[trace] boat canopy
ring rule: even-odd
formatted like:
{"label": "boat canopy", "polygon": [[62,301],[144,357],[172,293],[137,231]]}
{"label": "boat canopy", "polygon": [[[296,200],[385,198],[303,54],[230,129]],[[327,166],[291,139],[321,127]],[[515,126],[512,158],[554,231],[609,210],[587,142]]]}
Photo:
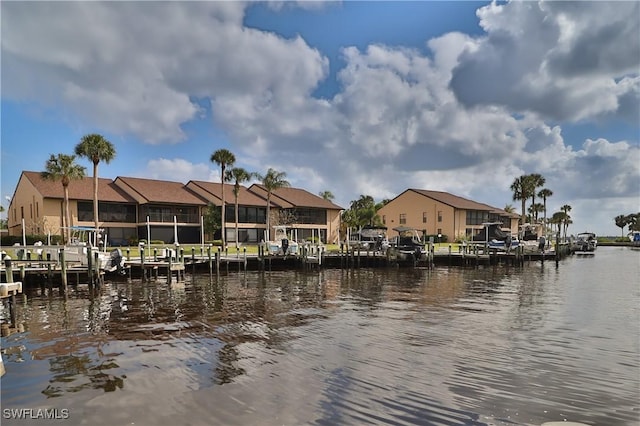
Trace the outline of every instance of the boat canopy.
{"label": "boat canopy", "polygon": [[491,223],[483,223],[484,227],[477,235],[473,236],[472,241],[488,241],[492,240],[505,241],[509,237],[511,237],[511,234],[502,230],[501,228],[503,224],[500,222],[495,222]]}

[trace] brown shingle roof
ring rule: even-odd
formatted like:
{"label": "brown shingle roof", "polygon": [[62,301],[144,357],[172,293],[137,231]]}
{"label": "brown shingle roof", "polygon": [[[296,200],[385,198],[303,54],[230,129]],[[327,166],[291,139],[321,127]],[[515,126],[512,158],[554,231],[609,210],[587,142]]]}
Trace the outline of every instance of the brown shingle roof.
{"label": "brown shingle roof", "polygon": [[[24,171],[23,176],[28,179],[40,194],[46,198],[64,198],[64,192],[63,187],[60,181],[54,181],[42,179],[40,172]],[[129,203],[136,202],[133,198],[129,196],[114,184],[112,180],[103,178],[98,178],[98,197],[100,201],[112,202]],[[80,180],[72,180],[69,185],[69,198],[75,200],[93,200],[93,177],[86,177]]]}
{"label": "brown shingle roof", "polygon": [[457,196],[446,192],[417,189],[410,189],[407,191],[412,191],[430,198],[458,209],[467,210],[474,210],[487,211],[504,215],[508,215],[510,214],[501,209],[482,203],[480,203]]}
{"label": "brown shingle roof", "polygon": [[[206,198],[218,205],[220,204],[222,195],[221,184],[212,182],[191,180],[186,184],[187,188],[192,188]],[[266,199],[261,197],[250,191],[245,187],[241,185],[238,196],[238,204],[245,206],[266,206]],[[225,184],[225,204],[230,205],[235,203],[235,196],[233,192],[234,188],[234,184]]]}
{"label": "brown shingle roof", "polygon": [[[287,187],[288,188],[280,188],[272,192],[272,202],[277,205],[283,208],[302,207],[307,207],[338,210],[342,210],[343,208],[335,204],[316,195],[310,193],[304,189]],[[251,191],[265,198],[267,195],[267,191],[262,184],[254,184],[248,189]]]}
{"label": "brown shingle roof", "polygon": [[185,204],[198,205],[207,205],[206,201],[185,187],[184,183],[178,182],[128,177],[117,177],[114,183],[133,198],[137,199],[140,204],[151,203]]}

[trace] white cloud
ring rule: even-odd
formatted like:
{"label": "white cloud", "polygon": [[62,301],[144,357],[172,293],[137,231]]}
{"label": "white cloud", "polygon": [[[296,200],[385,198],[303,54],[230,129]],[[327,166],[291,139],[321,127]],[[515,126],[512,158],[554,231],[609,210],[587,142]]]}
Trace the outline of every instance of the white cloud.
{"label": "white cloud", "polygon": [[215,182],[220,182],[220,174],[218,170],[213,170],[210,164],[197,163],[193,163],[187,160],[179,158],[173,159],[159,158],[147,161],[146,168],[138,173],[138,177],[163,180],[167,180],[186,183],[190,180],[201,180]]}
{"label": "white cloud", "polygon": [[510,2],[505,4],[493,3],[478,10],[481,25],[488,34],[461,56],[459,66],[454,70],[451,86],[459,100],[467,105],[500,104],[519,112],[534,111],[542,116],[558,120],[581,120],[604,115],[613,115],[638,121],[638,82],[637,78],[640,67],[640,35],[639,28],[640,4],[636,2],[569,2]]}
{"label": "white cloud", "polygon": [[[289,181],[314,193],[330,189],[345,208],[362,194],[389,199],[410,187],[447,191],[499,207],[512,203],[509,186],[516,176],[535,172],[547,177],[547,187],[555,192],[550,202],[593,208],[590,200],[606,198],[617,201],[602,208],[598,215],[626,214],[637,209],[640,162],[637,141],[616,141],[604,134],[572,149],[562,135],[562,123],[545,123],[545,118],[587,120],[637,119],[640,88],[638,42],[630,37],[637,30],[639,3],[579,3],[580,8],[569,2],[492,4],[480,9],[477,16],[488,35],[477,38],[454,32],[424,42],[429,51],[376,44],[360,49],[344,46],[344,67],[338,71],[339,90],[332,99],[316,99],[311,94],[329,74],[329,60],[300,36],[290,39],[242,26],[246,4],[235,2],[166,2],[58,3],[6,2],[2,4],[2,77],[13,84],[3,86],[3,97],[42,103],[57,108],[90,126],[156,143],[174,143],[186,139],[185,124],[208,112],[193,101],[209,102],[213,121],[244,166],[263,173],[269,166],[287,172]],[[198,158],[189,158],[183,145],[176,157],[152,159],[138,176],[186,182],[191,179],[219,181],[218,169]],[[594,222],[576,206],[573,219]],[[633,207],[617,213],[608,209]]]}

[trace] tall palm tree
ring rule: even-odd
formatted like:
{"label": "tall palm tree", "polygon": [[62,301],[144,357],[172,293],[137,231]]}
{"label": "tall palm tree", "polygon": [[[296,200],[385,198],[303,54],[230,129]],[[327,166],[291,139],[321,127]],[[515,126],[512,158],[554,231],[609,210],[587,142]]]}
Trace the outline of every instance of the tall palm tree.
{"label": "tall palm tree", "polygon": [[321,191],[319,194],[319,196],[323,198],[324,200],[331,201],[334,199],[334,196],[331,191],[325,190],[326,191]]}
{"label": "tall palm tree", "polygon": [[78,180],[84,178],[86,169],[80,166],[75,163],[75,155],[58,154],[56,157],[52,154],[45,164],[45,171],[41,172],[41,177],[46,180],[57,181],[61,181],[64,192],[64,205],[65,219],[63,225],[65,229],[63,236],[68,243],[69,239],[69,227],[71,224],[71,218],[69,204],[69,195],[68,186],[72,180]]}
{"label": "tall palm tree", "polygon": [[[536,205],[536,199],[537,189],[545,184],[546,180],[542,175],[535,173],[528,175],[528,177],[531,193],[530,191],[530,195],[532,200],[532,205]],[[534,221],[537,222],[538,217],[538,213],[537,209],[534,213]]]}
{"label": "tall palm tree", "polygon": [[521,201],[521,215],[520,224],[523,225],[526,221],[526,202],[531,195],[533,185],[531,180],[530,175],[524,175],[515,179],[509,188],[513,191],[513,201]]}
{"label": "tall palm tree", "polygon": [[572,223],[570,215],[568,213],[572,208],[570,205],[566,204],[559,209],[564,213],[563,223],[564,233],[564,238],[566,239],[568,227],[570,223]]}
{"label": "tall palm tree", "polygon": [[238,213],[239,206],[238,205],[238,199],[240,188],[241,183],[246,182],[253,178],[255,174],[248,172],[242,168],[234,168],[227,171],[227,181],[234,181],[234,187],[233,191],[235,199],[235,244],[237,249],[239,247],[238,240],[238,224],[239,220]]}
{"label": "tall palm tree", "polygon": [[97,242],[99,222],[98,203],[98,166],[101,160],[108,164],[115,156],[116,152],[114,147],[109,141],[99,134],[87,134],[81,138],[80,142],[76,145],[75,150],[76,155],[90,160],[93,164],[93,205],[94,225],[96,232],[94,236],[96,245]]}
{"label": "tall palm tree", "polygon": [[225,221],[226,220],[225,213],[225,191],[224,184],[227,177],[225,172],[226,168],[232,166],[236,160],[234,154],[226,149],[218,149],[211,156],[210,161],[215,163],[221,167],[221,233],[222,247],[226,248]]}
{"label": "tall palm tree", "polygon": [[267,204],[266,217],[267,237],[268,241],[270,237],[270,210],[271,196],[274,191],[281,188],[290,186],[290,183],[286,179],[286,173],[277,171],[272,168],[269,168],[265,176],[257,175],[258,179],[261,180],[262,184],[267,191]]}
{"label": "tall palm tree", "polygon": [[550,224],[555,225],[558,227],[557,232],[559,237],[561,233],[561,228],[563,223],[566,216],[566,214],[562,212],[555,212],[549,220]]}
{"label": "tall palm tree", "polygon": [[550,189],[544,188],[538,192],[538,196],[542,198],[543,200],[543,215],[544,213],[543,221],[545,229],[546,229],[547,219],[547,198],[552,197],[553,193]]}
{"label": "tall palm tree", "polygon": [[626,215],[619,215],[614,218],[616,226],[620,227],[621,229],[621,238],[624,238],[624,227],[629,223],[628,220],[628,216]]}

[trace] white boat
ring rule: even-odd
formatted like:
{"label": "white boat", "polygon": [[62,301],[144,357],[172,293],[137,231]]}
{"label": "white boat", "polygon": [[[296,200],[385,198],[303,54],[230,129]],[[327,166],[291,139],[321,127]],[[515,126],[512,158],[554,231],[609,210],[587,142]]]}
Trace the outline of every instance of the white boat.
{"label": "white boat", "polygon": [[[65,262],[87,267],[89,260],[89,253],[91,253],[92,262],[94,262],[97,256],[99,269],[105,272],[123,272],[124,260],[121,251],[117,248],[107,252],[105,246],[102,251],[94,242],[98,240],[95,238],[96,228],[75,226],[67,228],[71,230],[71,237],[69,242],[63,246],[64,252]],[[59,261],[59,249],[50,247],[45,249],[42,257],[46,257],[48,252],[51,256],[51,260]],[[103,232],[98,229],[98,233]]]}
{"label": "white boat", "polygon": [[417,261],[426,259],[427,251],[423,242],[422,242],[418,233],[414,228],[402,226],[392,229],[398,233],[398,235],[390,240],[391,248],[391,253],[395,255],[397,261],[401,262],[412,261]]}
{"label": "white boat", "polygon": [[597,241],[596,234],[591,232],[584,232],[577,234],[576,239],[572,244],[571,248],[574,253],[586,253],[593,254],[597,247]]}
{"label": "white boat", "polygon": [[288,235],[286,226],[274,226],[274,238],[267,243],[269,254],[274,255],[296,255],[299,251],[299,246],[293,237]]}

